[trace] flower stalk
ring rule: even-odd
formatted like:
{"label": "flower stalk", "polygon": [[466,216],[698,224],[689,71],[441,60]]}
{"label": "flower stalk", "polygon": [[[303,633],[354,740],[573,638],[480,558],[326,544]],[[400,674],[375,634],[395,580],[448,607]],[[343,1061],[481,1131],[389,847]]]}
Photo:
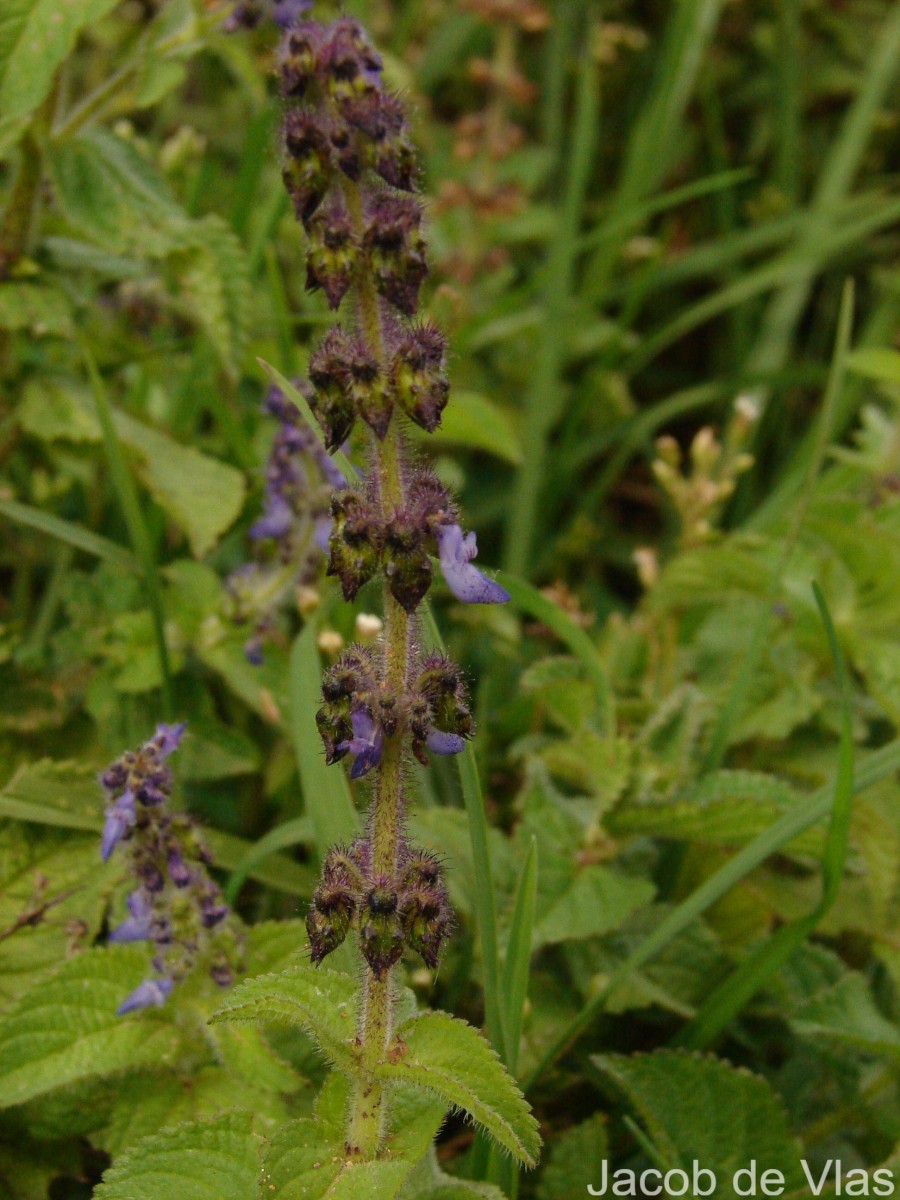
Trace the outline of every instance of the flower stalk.
{"label": "flower stalk", "polygon": [[354,930],[363,961],[357,1044],[359,1077],[348,1120],[346,1153],[359,1161],[378,1158],[387,1128],[387,1099],[376,1070],[391,1052],[395,1003],[394,970],[405,950],[415,951],[433,969],[453,923],[440,861],[407,840],[405,774],[410,753],[427,766],[430,754],[458,754],[474,730],[462,671],[443,655],[419,653],[415,614],[433,581],[432,559],[437,557],[450,590],[463,601],[497,603],[509,599],[504,590],[474,567],[475,535],[463,535],[454,501],[430,469],[413,458],[403,434],[404,421],[434,432],[448,399],[445,338],[434,325],[417,321],[420,288],[427,272],[421,205],[415,193],[415,159],[402,103],[383,86],[381,60],[357,21],[343,16],[326,24],[300,19],[287,30],[280,51],[281,86],[288,105],[284,123],[285,183],[307,235],[307,288],[320,291],[343,318],[322,338],[309,359],[310,405],[333,452],[361,426],[367,427],[368,467],[356,485],[339,488],[332,497],[328,573],[338,579],[346,600],[380,576],[384,617],[383,636],[376,646],[352,645],[324,675],[317,722],[329,765],[351,757],[350,779],[373,778],[367,834],[348,847],[331,847],[307,919],[312,961],[318,964]]}

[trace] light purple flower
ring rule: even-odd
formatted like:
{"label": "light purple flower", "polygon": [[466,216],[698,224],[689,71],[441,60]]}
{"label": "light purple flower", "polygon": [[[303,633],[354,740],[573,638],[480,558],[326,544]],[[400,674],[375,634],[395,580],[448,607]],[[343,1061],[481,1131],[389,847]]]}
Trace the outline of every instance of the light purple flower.
{"label": "light purple flower", "polygon": [[186,728],[186,722],[182,722],[172,725],[164,723],[157,725],[154,738],[159,748],[158,755],[159,759],[165,759],[178,748]]}
{"label": "light purple flower", "polygon": [[250,530],[250,537],[255,540],[267,538],[279,539],[285,537],[290,531],[294,522],[294,512],[287,500],[282,495],[269,490],[267,497],[267,509],[263,516],[254,523]]}
{"label": "light purple flower", "polygon": [[108,810],[102,836],[101,849],[102,860],[106,862],[117,845],[121,840],[127,829],[134,825],[136,820],[135,807],[135,798],[131,790],[126,790]]}
{"label": "light purple flower", "polygon": [[439,755],[452,755],[462,752],[465,746],[465,741],[461,736],[448,732],[433,730],[426,737],[426,746],[432,752]]}
{"label": "light purple flower", "polygon": [[476,535],[473,531],[464,536],[459,524],[447,524],[440,527],[437,532],[440,566],[451,592],[459,599],[467,603],[495,604],[508,602],[510,597],[506,590],[475,567],[472,562],[477,553]]}
{"label": "light purple flower", "polygon": [[174,987],[174,981],[168,977],[145,980],[122,1002],[117,1010],[117,1015],[122,1015],[145,1008],[162,1006],[168,998]]}
{"label": "light purple flower", "polygon": [[330,516],[326,515],[316,519],[314,526],[313,538],[315,543],[324,553],[328,553],[331,534],[333,529],[334,522]]}
{"label": "light purple flower", "polygon": [[382,757],[384,737],[382,729],[365,710],[357,710],[351,714],[353,737],[346,742],[340,744],[338,749],[347,749],[356,756],[350,772],[350,779],[360,778],[377,765]]}
{"label": "light purple flower", "polygon": [[275,0],[273,7],[273,20],[279,26],[286,29],[297,23],[302,15],[312,7],[312,0]]}
{"label": "light purple flower", "polygon": [[138,889],[127,896],[127,904],[131,915],[116,928],[110,932],[108,940],[114,943],[123,943],[150,939],[152,935],[152,905],[149,898],[143,889]]}

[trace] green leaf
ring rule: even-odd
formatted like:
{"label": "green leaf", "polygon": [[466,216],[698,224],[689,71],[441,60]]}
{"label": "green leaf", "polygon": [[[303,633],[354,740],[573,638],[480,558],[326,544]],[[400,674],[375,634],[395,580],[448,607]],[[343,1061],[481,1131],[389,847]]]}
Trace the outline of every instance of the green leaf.
{"label": "green leaf", "polygon": [[182,1200],[246,1200],[255,1194],[259,1171],[260,1139],[252,1131],[253,1117],[248,1113],[231,1113],[213,1120],[189,1123],[141,1140],[104,1174],[103,1181],[94,1193],[96,1200],[159,1200],[161,1193]]}
{"label": "green leaf", "polygon": [[116,868],[100,863],[96,838],[49,829],[34,830],[10,821],[0,831],[0,1000],[5,1004],[29,989],[39,977],[53,971],[68,954],[90,943],[100,927],[107,904],[106,893]]}
{"label": "green leaf", "polygon": [[586,1193],[586,1185],[590,1183],[597,1184],[600,1179],[602,1164],[607,1155],[606,1123],[602,1115],[596,1114],[579,1124],[572,1126],[559,1136],[552,1145],[547,1163],[542,1172],[537,1187],[537,1200],[582,1200]]}
{"label": "green leaf", "polygon": [[328,1061],[346,1072],[354,1073],[355,1059],[351,1044],[356,1032],[356,1007],[358,988],[355,980],[344,974],[303,964],[276,974],[259,976],[234,987],[210,1019],[211,1023],[222,1021],[282,1023],[301,1027],[312,1037]]}
{"label": "green leaf", "polygon": [[196,320],[206,333],[230,376],[237,377],[241,354],[246,341],[250,298],[249,268],[242,246],[224,220],[216,215],[211,215],[189,224],[179,238],[180,245],[172,260],[180,279],[183,295]]}
{"label": "green leaf", "polygon": [[900,1033],[895,1025],[880,1013],[863,976],[851,971],[835,984],[795,1010],[791,1023],[794,1029],[803,1036],[821,1038],[846,1045],[864,1053],[900,1057]]}
{"label": "green leaf", "polygon": [[800,1147],[789,1131],[786,1114],[766,1081],[746,1071],[735,1069],[724,1061],[670,1050],[650,1054],[595,1056],[590,1060],[622,1095],[666,1166],[690,1170],[693,1159],[717,1176],[716,1197],[726,1200],[736,1195],[731,1183],[735,1171],[755,1160],[764,1167],[782,1171],[788,1192],[803,1184]]}
{"label": "green leaf", "polygon": [[147,950],[143,945],[100,948],[83,952],[63,964],[53,978],[41,981],[24,994],[0,1023],[0,1106],[14,1105],[78,1080],[107,1074],[135,1066],[159,1064],[176,1053],[180,1035],[163,1013],[152,1012],[137,1019],[116,1016],[118,1005],[148,974]]}
{"label": "green leaf", "polygon": [[72,51],[80,33],[97,22],[116,5],[117,0],[5,0],[0,23],[0,141],[44,101],[50,91],[57,69]]}
{"label": "green leaf", "polygon": [[508,1050],[508,1068],[514,1075],[517,1071],[523,1019],[528,987],[529,969],[533,938],[538,862],[537,838],[532,837],[527,856],[517,886],[502,978],[505,1010],[507,1014],[509,1043]]}
{"label": "green leaf", "polygon": [[652,901],[655,891],[654,885],[649,880],[634,876],[626,876],[600,866],[591,866],[583,869],[576,875],[571,885],[536,924],[533,937],[534,948],[570,939],[577,939],[601,935],[620,926],[631,913]]}
{"label": "green leaf", "polygon": [[237,518],[242,508],[245,495],[245,480],[240,471],[189,446],[182,445],[164,434],[121,412],[114,417],[119,439],[138,456],[138,474],[152,496],[186,534],[196,558],[203,557]]}
{"label": "green leaf", "polygon": [[0,283],[0,329],[14,332],[27,330],[36,336],[54,336],[72,338],[74,330],[70,305],[62,291],[41,284],[11,281]]}
{"label": "green leaf", "polygon": [[855,350],[847,355],[845,365],[847,369],[879,381],[894,385],[900,385],[900,352],[887,347],[867,347]]}
{"label": "green leaf", "polygon": [[377,1068],[377,1074],[383,1078],[414,1085],[442,1098],[449,1105],[463,1110],[526,1167],[535,1165],[541,1145],[537,1124],[525,1099],[490,1045],[473,1027],[444,1013],[430,1012],[401,1025],[397,1031],[398,1053]]}

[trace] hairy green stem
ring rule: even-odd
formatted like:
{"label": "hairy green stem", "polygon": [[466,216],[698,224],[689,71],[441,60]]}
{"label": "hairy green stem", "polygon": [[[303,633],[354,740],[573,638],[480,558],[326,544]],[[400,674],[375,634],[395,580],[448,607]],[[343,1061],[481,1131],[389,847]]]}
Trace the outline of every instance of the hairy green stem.
{"label": "hairy green stem", "polygon": [[[376,1067],[387,1058],[393,1029],[394,992],[392,968],[378,977],[364,964],[359,1037],[361,1074],[355,1092],[349,1120],[348,1149],[364,1161],[376,1157],[382,1145],[387,1123],[385,1093],[375,1074]],[[399,738],[387,738],[378,773],[370,819],[374,875],[395,878],[403,819],[403,763]],[[399,693],[406,688],[410,653],[411,623],[408,614],[392,596],[386,581],[383,588],[384,620],[384,681],[388,689]],[[387,521],[403,500],[402,446],[395,421],[382,441],[374,440],[374,468],[382,513]],[[354,282],[360,333],[382,368],[386,364],[381,302],[371,277],[362,266]],[[360,190],[356,185],[346,184],[345,197],[357,237],[362,240],[364,220]]]}

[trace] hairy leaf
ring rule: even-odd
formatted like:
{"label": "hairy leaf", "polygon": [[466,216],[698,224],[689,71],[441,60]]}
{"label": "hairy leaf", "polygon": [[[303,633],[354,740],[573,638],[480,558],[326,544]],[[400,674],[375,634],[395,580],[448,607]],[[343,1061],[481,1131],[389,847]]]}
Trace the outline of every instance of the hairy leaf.
{"label": "hairy leaf", "polygon": [[358,989],[355,981],[344,974],[304,964],[276,974],[260,976],[236,986],[212,1017],[211,1022],[224,1021],[282,1023],[299,1026],[313,1038],[327,1059],[343,1070],[353,1072],[355,1064],[350,1043],[356,1032],[356,1002]]}
{"label": "hairy leaf", "polygon": [[138,1018],[116,1016],[118,1005],[149,974],[146,946],[102,947],[81,953],[63,964],[53,978],[39,982],[31,991],[25,993],[0,1023],[0,1107],[14,1105],[77,1080],[107,1074],[140,1065],[157,1064],[175,1053],[180,1035],[163,1012],[150,1012]]}
{"label": "hairy leaf", "polygon": [[430,1012],[400,1026],[397,1032],[397,1053],[377,1068],[380,1076],[419,1087],[440,1097],[449,1105],[463,1110],[527,1167],[536,1164],[540,1143],[537,1124],[525,1099],[489,1044],[473,1027],[444,1013]]}
{"label": "hairy leaf", "polygon": [[717,1197],[730,1198],[736,1195],[731,1183],[734,1172],[752,1160],[783,1172],[788,1192],[803,1183],[800,1148],[789,1131],[785,1111],[765,1080],[720,1060],[676,1051],[660,1051],[653,1054],[594,1056],[591,1060],[605,1078],[613,1083],[637,1118],[667,1167],[691,1168],[692,1159],[715,1173],[718,1180]]}
{"label": "hairy leaf", "polygon": [[260,1140],[252,1131],[253,1117],[248,1113],[231,1113],[217,1119],[186,1124],[141,1140],[108,1171],[94,1194],[97,1200],[158,1200],[162,1194],[181,1200],[246,1200],[253,1195],[257,1180]]}

